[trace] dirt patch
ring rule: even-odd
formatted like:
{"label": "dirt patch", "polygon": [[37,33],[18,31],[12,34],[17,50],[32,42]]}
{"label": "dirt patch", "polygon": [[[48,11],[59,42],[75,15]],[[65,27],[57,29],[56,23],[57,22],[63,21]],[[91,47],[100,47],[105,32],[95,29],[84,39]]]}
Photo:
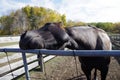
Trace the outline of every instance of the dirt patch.
{"label": "dirt patch", "polygon": [[[78,60],[78,58],[76,62],[75,62],[75,58],[73,57],[69,57],[59,56],[50,61],[45,64],[45,71],[46,72],[42,73],[38,70],[40,69],[39,67],[35,69],[30,72],[31,78],[31,80],[86,80],[86,78],[84,74],[81,69],[80,64]],[[107,76],[107,80],[120,80],[120,65],[113,56],[111,59],[111,61],[108,75]],[[98,70],[98,80],[100,80],[100,73]],[[77,67],[76,69],[76,64],[77,62]],[[18,79],[21,80],[23,79]]]}
{"label": "dirt patch", "polygon": [[[120,80],[120,64],[118,63],[120,63],[116,58],[112,57],[111,60],[111,62],[108,75],[107,78],[107,80]],[[117,56],[117,58],[118,58],[118,57]]]}

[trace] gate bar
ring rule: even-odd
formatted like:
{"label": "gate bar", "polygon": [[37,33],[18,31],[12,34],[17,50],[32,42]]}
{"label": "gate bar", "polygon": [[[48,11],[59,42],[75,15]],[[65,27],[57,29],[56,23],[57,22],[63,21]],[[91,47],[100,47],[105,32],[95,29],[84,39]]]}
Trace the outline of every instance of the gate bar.
{"label": "gate bar", "polygon": [[[2,49],[1,47],[0,52],[21,52],[22,54],[24,66],[25,71],[26,75],[25,73],[26,77],[26,80],[30,80],[30,78],[27,62],[26,57],[26,53],[40,54],[41,56],[43,54],[52,55],[67,56],[120,56],[120,50],[66,50],[68,51],[62,50],[52,50],[40,49],[26,50],[22,50],[18,48],[4,48]],[[43,65],[41,62],[41,67]]]}
{"label": "gate bar", "polygon": [[99,57],[108,56],[120,56],[120,50],[65,50],[67,51],[63,50],[53,50],[39,49],[34,49],[26,50],[22,50],[18,48],[3,48],[5,49],[0,49],[0,52],[5,52],[3,51],[10,52],[20,52],[24,53],[22,52],[27,53],[40,54],[39,52],[43,53],[41,54],[51,55],[66,56],[101,56]]}

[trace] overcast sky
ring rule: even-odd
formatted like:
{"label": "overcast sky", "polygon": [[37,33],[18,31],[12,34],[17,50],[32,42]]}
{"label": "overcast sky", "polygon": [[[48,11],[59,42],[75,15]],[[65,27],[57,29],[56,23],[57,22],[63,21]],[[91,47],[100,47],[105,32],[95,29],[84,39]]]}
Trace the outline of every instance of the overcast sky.
{"label": "overcast sky", "polygon": [[37,6],[41,7],[40,6],[56,10],[57,11],[62,14],[66,14],[67,20],[69,19],[77,21],[90,22],[120,22],[120,0],[0,0],[0,16],[5,15],[10,13],[10,11],[19,9],[27,5],[33,6]]}

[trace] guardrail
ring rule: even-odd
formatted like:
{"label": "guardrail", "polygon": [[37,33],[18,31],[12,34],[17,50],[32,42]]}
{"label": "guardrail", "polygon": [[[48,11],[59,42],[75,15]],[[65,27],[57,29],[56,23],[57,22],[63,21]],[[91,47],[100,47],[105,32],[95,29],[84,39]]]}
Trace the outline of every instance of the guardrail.
{"label": "guardrail", "polygon": [[[10,80],[20,76],[21,75],[25,73],[24,66],[22,58],[22,54],[17,52],[18,53],[15,52],[14,54],[17,54],[15,56],[11,55],[12,56],[8,56],[8,57],[12,57],[13,56],[13,59],[9,58],[9,61],[15,61],[15,62],[8,64],[7,60],[8,62],[7,57],[7,56],[3,58],[5,59],[2,59],[5,61],[1,62],[0,60],[1,63],[0,64],[2,64],[6,63],[8,65],[4,65],[0,67],[0,80]],[[30,70],[31,70],[37,67],[38,65],[39,67],[37,55],[35,55],[27,54],[26,63],[29,68],[27,69]],[[43,61],[44,63],[54,58],[56,56],[49,56],[43,55],[42,58],[43,56]],[[21,60],[16,61],[14,60],[19,59]],[[7,52],[5,49],[5,53]],[[0,51],[0,52],[4,52],[4,51]],[[2,53],[0,53],[0,54],[4,54]],[[9,54],[8,52],[7,55]]]}
{"label": "guardrail", "polygon": [[[26,53],[30,53],[42,55],[42,54],[51,55],[68,56],[118,56],[116,57],[120,56],[120,50],[66,50],[68,51],[62,50],[49,50],[41,49],[37,50],[39,49],[33,50],[23,50],[16,48],[12,49],[14,48],[9,49],[11,48],[8,49],[8,48],[5,49],[0,49],[0,52],[21,52],[22,53],[22,57],[23,59],[25,72],[26,76],[26,80],[30,80],[29,71],[28,67],[29,67],[27,64]],[[5,77],[9,76],[8,75],[3,78],[0,78],[0,80],[4,80],[8,80],[8,78],[6,79]],[[41,61],[41,67],[43,63]],[[15,72],[14,74],[16,74]],[[42,60],[42,57],[41,58]]]}

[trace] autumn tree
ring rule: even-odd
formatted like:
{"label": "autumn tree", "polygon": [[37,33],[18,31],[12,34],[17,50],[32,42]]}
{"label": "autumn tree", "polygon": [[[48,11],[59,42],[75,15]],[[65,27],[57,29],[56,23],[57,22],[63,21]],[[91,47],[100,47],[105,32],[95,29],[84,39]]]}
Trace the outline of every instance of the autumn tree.
{"label": "autumn tree", "polygon": [[67,27],[78,26],[83,26],[88,25],[86,23],[79,21],[75,21],[69,20],[66,25]]}
{"label": "autumn tree", "polygon": [[28,19],[31,26],[31,29],[36,29],[48,22],[56,22],[60,21],[64,23],[65,26],[66,24],[66,16],[64,14],[62,15],[57,12],[57,11],[49,9],[50,8],[38,7],[33,7],[27,6],[21,9],[26,13]]}
{"label": "autumn tree", "polygon": [[3,26],[2,29],[1,34],[5,35],[9,35],[7,34],[11,35],[12,33],[11,29],[13,20],[13,16],[2,16],[0,19],[1,26]]}
{"label": "autumn tree", "polygon": [[66,17],[64,13],[61,17],[61,20],[63,23],[65,27],[67,23],[66,21]]}
{"label": "autumn tree", "polygon": [[13,20],[12,27],[11,27],[13,34],[19,34],[23,32],[24,31],[28,30],[29,26],[29,24],[27,20],[26,14],[21,10],[17,10],[14,15]]}

